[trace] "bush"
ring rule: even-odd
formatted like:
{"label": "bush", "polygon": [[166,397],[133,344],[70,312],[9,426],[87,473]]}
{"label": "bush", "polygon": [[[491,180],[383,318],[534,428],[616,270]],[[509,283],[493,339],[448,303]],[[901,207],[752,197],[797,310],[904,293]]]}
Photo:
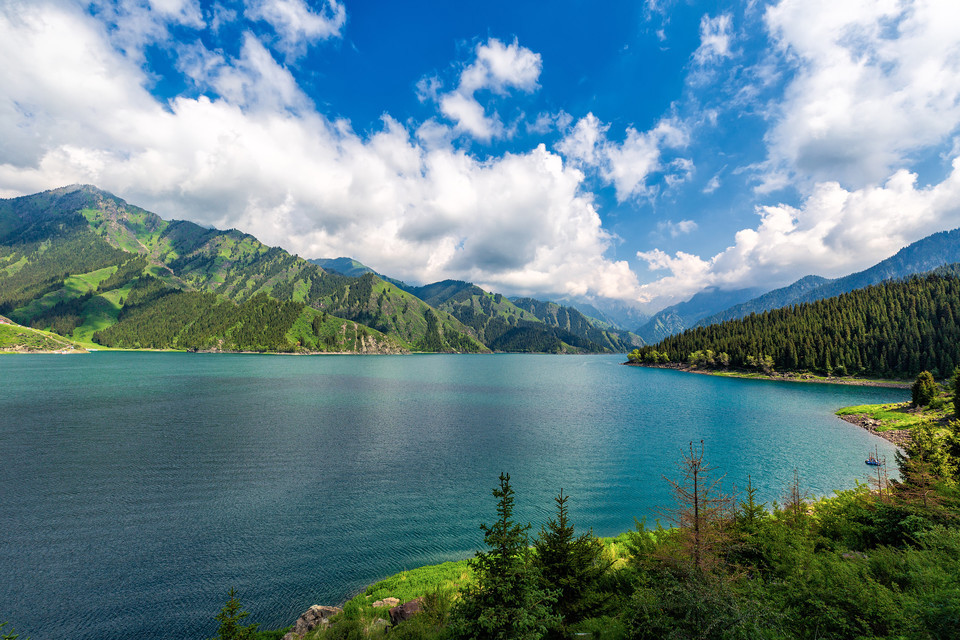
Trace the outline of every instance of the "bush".
{"label": "bush", "polygon": [[928,406],[937,394],[937,385],[932,374],[928,371],[922,371],[917,377],[911,389],[912,395],[912,405],[916,407]]}

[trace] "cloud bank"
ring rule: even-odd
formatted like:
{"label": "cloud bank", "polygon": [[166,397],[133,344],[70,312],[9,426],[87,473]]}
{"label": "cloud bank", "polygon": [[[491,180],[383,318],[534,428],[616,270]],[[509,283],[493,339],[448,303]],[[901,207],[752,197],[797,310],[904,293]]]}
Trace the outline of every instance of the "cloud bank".
{"label": "cloud bank", "polygon": [[[580,189],[584,176],[542,145],[528,151],[480,160],[448,143],[423,147],[404,125],[385,114],[380,130],[362,137],[345,120],[330,120],[312,108],[291,75],[254,34],[246,32],[237,59],[195,43],[179,50],[178,65],[189,80],[218,97],[178,98],[162,104],[147,91],[149,81],[138,59],[115,49],[103,24],[76,7],[55,3],[6,5],[0,17],[0,84],[6,88],[0,100],[4,145],[0,157],[0,181],[6,197],[72,183],[93,183],[168,217],[186,218],[223,228],[236,227],[307,257],[353,256],[381,271],[411,281],[428,282],[452,276],[511,293],[543,293],[637,299],[639,284],[626,262],[604,258],[614,238],[602,228],[591,194]],[[463,69],[456,93],[469,103],[479,91],[534,90],[540,70],[539,56],[520,46],[492,39],[476,48],[476,59]],[[257,4],[257,16],[270,20],[289,37],[305,37],[298,1]],[[334,2],[324,20],[340,20]],[[333,34],[312,23],[315,37]]]}

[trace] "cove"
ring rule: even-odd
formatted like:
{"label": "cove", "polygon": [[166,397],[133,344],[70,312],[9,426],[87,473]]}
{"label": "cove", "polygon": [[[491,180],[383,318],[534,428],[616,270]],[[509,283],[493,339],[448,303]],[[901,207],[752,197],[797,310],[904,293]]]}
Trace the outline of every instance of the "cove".
{"label": "cove", "polygon": [[724,487],[745,486],[748,473],[766,501],[781,497],[797,469],[803,488],[820,496],[867,480],[866,454],[876,448],[892,463],[893,446],[832,415],[839,406],[906,400],[906,390],[733,379],[619,365],[624,356],[453,355],[292,357],[263,355],[99,352],[84,356],[35,355],[0,358],[0,532],[0,618],[31,638],[210,638],[216,630],[214,618],[232,585],[263,629],[288,625],[311,604],[337,604],[379,578],[407,568],[470,556],[483,542],[478,525],[494,518],[493,486],[500,471],[509,471],[517,495],[516,516],[538,529],[553,513],[553,498],[561,487],[569,494],[572,522],[601,536],[632,529],[634,517],[652,521],[671,500],[663,475],[675,477],[680,453],[689,441],[704,439],[707,458],[725,478]]}

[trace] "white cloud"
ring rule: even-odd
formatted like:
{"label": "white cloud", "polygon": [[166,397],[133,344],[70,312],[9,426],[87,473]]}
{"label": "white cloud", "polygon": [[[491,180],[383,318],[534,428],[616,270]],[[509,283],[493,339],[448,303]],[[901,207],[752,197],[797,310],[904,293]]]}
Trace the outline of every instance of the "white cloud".
{"label": "white cloud", "polygon": [[690,233],[698,228],[698,226],[696,222],[692,220],[682,220],[676,223],[671,220],[668,220],[657,223],[657,230],[661,232],[661,233],[666,232],[673,238]]}
{"label": "white cloud", "polygon": [[735,244],[708,260],[680,252],[672,258],[659,250],[637,253],[653,269],[668,269],[672,275],[642,287],[646,296],[663,300],[682,300],[709,286],[726,288],[788,283],[807,274],[837,277],[864,269],[892,255],[904,246],[942,229],[960,227],[960,158],[956,158],[950,176],[935,186],[917,187],[915,174],[899,169],[882,185],[846,191],[838,182],[818,183],[799,208],[783,205],[757,207],[760,223],[755,229],[743,229],[735,235]]}
{"label": "white cloud", "polygon": [[733,56],[731,49],[731,36],[730,31],[732,24],[732,16],[728,14],[722,14],[714,18],[704,15],[701,19],[700,28],[701,44],[693,55],[694,60],[702,65]]}
{"label": "white cloud", "polygon": [[790,182],[837,180],[853,188],[877,182],[899,167],[908,166],[913,153],[946,142],[960,125],[960,4],[952,0],[917,0],[910,2],[863,0],[784,0],[766,10],[765,21],[782,63],[790,66],[796,71],[786,90],[784,100],[774,112],[774,125],[767,135],[768,154],[760,191],[770,191]]}
{"label": "white cloud", "polygon": [[193,45],[180,47],[177,67],[200,88],[209,88],[226,101],[246,109],[282,110],[287,109],[298,111],[309,109],[309,99],[303,94],[289,70],[278,64],[271,54],[255,36],[248,32],[243,35],[239,59],[228,59],[220,53],[208,51],[199,40]]}
{"label": "white cloud", "polygon": [[308,44],[331,38],[340,37],[342,29],[346,22],[346,11],[344,5],[337,0],[321,0],[319,10],[313,11],[304,0],[254,0],[247,7],[244,13],[248,19],[268,22],[279,37],[278,48],[291,58],[304,53]]}
{"label": "white cloud", "polygon": [[519,45],[517,41],[506,45],[496,38],[489,38],[487,42],[479,44],[475,51],[475,60],[462,70],[457,88],[449,93],[438,95],[439,88],[437,79],[425,79],[418,83],[418,90],[421,100],[428,97],[438,100],[441,113],[456,124],[457,129],[481,141],[486,141],[508,134],[495,110],[489,116],[485,108],[476,97],[476,93],[487,90],[503,97],[512,89],[531,92],[539,88],[537,83],[542,67],[541,55]]}
{"label": "white cloud", "polygon": [[632,127],[627,127],[625,140],[620,144],[607,139],[608,126],[591,113],[578,121],[571,131],[557,144],[557,149],[576,165],[596,169],[604,181],[614,185],[618,201],[623,202],[634,197],[647,197],[656,192],[648,183],[648,179],[653,173],[664,172],[668,186],[688,178],[693,167],[690,159],[680,158],[666,164],[662,158],[662,149],[667,148],[679,148],[687,145],[689,138],[685,125],[675,118],[664,118],[650,131],[639,132]]}
{"label": "white cloud", "polygon": [[712,193],[718,189],[722,184],[718,173],[710,179],[704,187],[702,191],[703,193],[708,194]]}
{"label": "white cloud", "polygon": [[[71,6],[33,3],[0,9],[0,135],[0,195],[13,196],[76,182],[96,184],[168,218],[190,219],[222,228],[236,227],[307,257],[353,256],[377,269],[410,281],[432,281],[450,277],[476,281],[506,293],[602,296],[636,301],[640,285],[626,262],[604,258],[615,239],[603,228],[590,194],[582,191],[583,174],[543,147],[481,160],[451,146],[446,126],[433,121],[421,125],[413,139],[408,128],[386,115],[381,130],[361,137],[348,122],[328,119],[305,103],[291,76],[253,36],[247,35],[237,60],[195,45],[182,51],[181,65],[199,86],[215,89],[217,99],[180,97],[161,105],[144,87],[147,80],[138,63],[111,47],[97,19]],[[490,76],[530,85],[530,74],[513,74],[491,62]]]}
{"label": "white cloud", "polygon": [[163,43],[169,39],[169,25],[178,25],[198,29],[205,27],[198,0],[93,0],[89,3],[109,28],[110,38],[114,45],[125,51],[130,58],[142,61],[144,47],[151,43]]}

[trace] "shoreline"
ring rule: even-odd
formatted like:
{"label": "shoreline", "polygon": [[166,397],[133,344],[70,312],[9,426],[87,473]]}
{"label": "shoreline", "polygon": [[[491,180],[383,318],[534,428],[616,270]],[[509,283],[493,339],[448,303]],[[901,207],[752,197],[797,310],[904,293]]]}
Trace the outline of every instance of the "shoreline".
{"label": "shoreline", "polygon": [[647,368],[667,369],[702,375],[710,375],[718,377],[724,377],[804,383],[827,384],[907,389],[911,388],[911,383],[888,380],[850,377],[821,377],[810,374],[790,374],[780,373],[766,374],[743,372],[732,370],[718,370],[700,369],[687,365],[673,363],[657,364],[630,362],[624,362],[622,365]]}
{"label": "shoreline", "polygon": [[905,449],[912,441],[912,437],[910,429],[890,429],[882,431],[877,429],[882,423],[866,414],[849,414],[847,415],[838,415],[837,417],[849,423],[864,429],[874,435],[886,440],[901,449]]}

